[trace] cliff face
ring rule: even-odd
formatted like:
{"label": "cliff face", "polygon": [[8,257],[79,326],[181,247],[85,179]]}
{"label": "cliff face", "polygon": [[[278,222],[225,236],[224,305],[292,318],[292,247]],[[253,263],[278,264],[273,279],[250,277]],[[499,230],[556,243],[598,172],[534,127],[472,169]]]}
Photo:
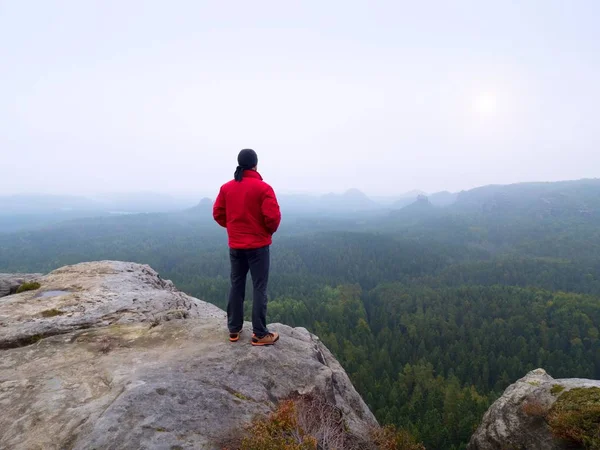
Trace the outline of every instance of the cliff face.
{"label": "cliff face", "polygon": [[271,412],[279,401],[295,394],[313,393],[324,397],[341,411],[350,431],[364,437],[376,421],[339,364],[318,338],[305,330],[276,324],[271,327],[282,335],[275,347],[257,348],[250,346],[251,326],[246,323],[241,342],[228,343],[224,311],[177,291],[171,282],[163,280],[150,267],[131,263],[105,261],[65,267],[36,279],[41,285],[40,289],[0,298],[0,448],[23,449],[151,448],[178,449],[196,448],[217,449],[219,443],[238,431],[256,415]]}
{"label": "cliff face", "polygon": [[600,448],[600,381],[583,379],[554,379],[542,369],[537,369],[507,388],[503,394],[489,409],[469,444],[468,450],[502,450],[507,449],[552,450],[580,448]]}

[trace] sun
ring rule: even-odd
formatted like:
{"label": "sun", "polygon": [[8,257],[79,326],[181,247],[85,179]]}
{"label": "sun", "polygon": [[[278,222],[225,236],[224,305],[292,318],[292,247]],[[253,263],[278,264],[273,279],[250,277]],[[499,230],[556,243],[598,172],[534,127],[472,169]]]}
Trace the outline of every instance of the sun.
{"label": "sun", "polygon": [[497,102],[496,95],[491,92],[483,92],[475,97],[473,100],[473,105],[472,105],[474,112],[480,116],[485,117],[493,115],[496,111],[497,106]]}

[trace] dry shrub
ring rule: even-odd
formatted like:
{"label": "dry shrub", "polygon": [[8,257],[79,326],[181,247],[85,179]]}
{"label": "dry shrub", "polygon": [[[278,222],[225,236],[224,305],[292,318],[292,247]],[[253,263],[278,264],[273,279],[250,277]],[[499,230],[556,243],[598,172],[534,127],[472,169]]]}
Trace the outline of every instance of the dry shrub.
{"label": "dry shrub", "polygon": [[548,412],[548,408],[538,401],[534,399],[529,399],[524,402],[522,406],[522,410],[527,416],[534,417],[545,418]]}
{"label": "dry shrub", "polygon": [[249,428],[248,433],[242,440],[240,450],[317,450],[317,440],[311,436],[299,425],[297,405],[293,400],[288,400],[281,403],[276,411],[270,415],[267,419],[258,419],[253,422]]}
{"label": "dry shrub", "polygon": [[398,430],[391,426],[385,426],[387,427],[377,428],[371,433],[373,448],[379,450],[425,450],[425,448],[422,444],[418,443],[410,433],[405,430]]}
{"label": "dry shrub", "polygon": [[296,410],[298,425],[317,440],[320,448],[340,449],[345,448],[348,444],[349,439],[342,413],[339,409],[326,401],[324,397],[320,396],[307,395],[299,397],[295,400]]}
{"label": "dry shrub", "polygon": [[247,428],[242,436],[230,442],[224,448],[228,450],[424,450],[423,446],[415,442],[414,438],[404,431],[397,431],[391,427],[382,428],[378,427],[374,428],[368,441],[349,432],[343,419],[342,412],[336,407],[326,401],[323,396],[305,395],[289,399],[280,403],[276,411],[265,417],[257,417]]}

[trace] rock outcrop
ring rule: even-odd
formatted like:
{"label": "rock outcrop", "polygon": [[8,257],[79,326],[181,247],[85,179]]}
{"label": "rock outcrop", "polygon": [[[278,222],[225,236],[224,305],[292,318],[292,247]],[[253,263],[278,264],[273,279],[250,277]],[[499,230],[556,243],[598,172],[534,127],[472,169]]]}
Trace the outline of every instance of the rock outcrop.
{"label": "rock outcrop", "polygon": [[170,281],[164,280],[150,267],[124,262],[93,262],[58,269],[45,276],[35,279],[42,284],[41,289],[7,297],[0,300],[0,349],[22,346],[45,337],[77,330],[120,324],[143,322],[159,323],[174,318],[222,317],[223,313],[220,309],[178,291]]}
{"label": "rock outcrop", "polygon": [[17,289],[25,282],[33,281],[38,278],[42,276],[41,274],[6,274],[0,273],[0,298],[16,293]]}
{"label": "rock outcrop", "polygon": [[564,395],[570,391],[581,388],[600,388],[600,381],[584,379],[554,379],[541,368],[533,371],[507,388],[503,394],[490,408],[484,416],[481,424],[472,438],[468,446],[468,450],[501,450],[508,449],[551,450],[579,448],[571,442],[567,442],[555,437],[547,420],[553,406]]}
{"label": "rock outcrop", "polygon": [[310,393],[324,396],[339,409],[352,433],[364,436],[376,421],[339,364],[318,338],[304,329],[275,324],[271,327],[281,334],[280,342],[275,347],[257,348],[250,346],[251,325],[246,323],[241,342],[228,343],[224,312],[216,307],[181,293],[168,281],[163,280],[150,267],[137,264],[105,261],[65,267],[38,279],[42,287],[38,290],[0,298],[0,448],[21,449],[155,448],[166,449],[217,449],[219,443],[238,431],[256,415],[272,411],[279,401],[292,395]]}

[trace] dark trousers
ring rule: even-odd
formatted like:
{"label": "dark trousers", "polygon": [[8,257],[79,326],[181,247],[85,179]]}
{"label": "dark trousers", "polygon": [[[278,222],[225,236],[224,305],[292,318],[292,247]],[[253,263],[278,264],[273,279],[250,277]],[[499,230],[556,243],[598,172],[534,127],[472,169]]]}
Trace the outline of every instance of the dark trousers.
{"label": "dark trousers", "polygon": [[230,332],[238,332],[242,329],[244,316],[243,308],[245,296],[247,274],[250,270],[253,284],[253,300],[252,319],[253,331],[259,339],[269,332],[266,326],[267,300],[267,291],[270,263],[270,247],[266,246],[258,249],[242,250],[230,249],[231,273],[231,287],[227,309],[228,319],[228,327]]}

